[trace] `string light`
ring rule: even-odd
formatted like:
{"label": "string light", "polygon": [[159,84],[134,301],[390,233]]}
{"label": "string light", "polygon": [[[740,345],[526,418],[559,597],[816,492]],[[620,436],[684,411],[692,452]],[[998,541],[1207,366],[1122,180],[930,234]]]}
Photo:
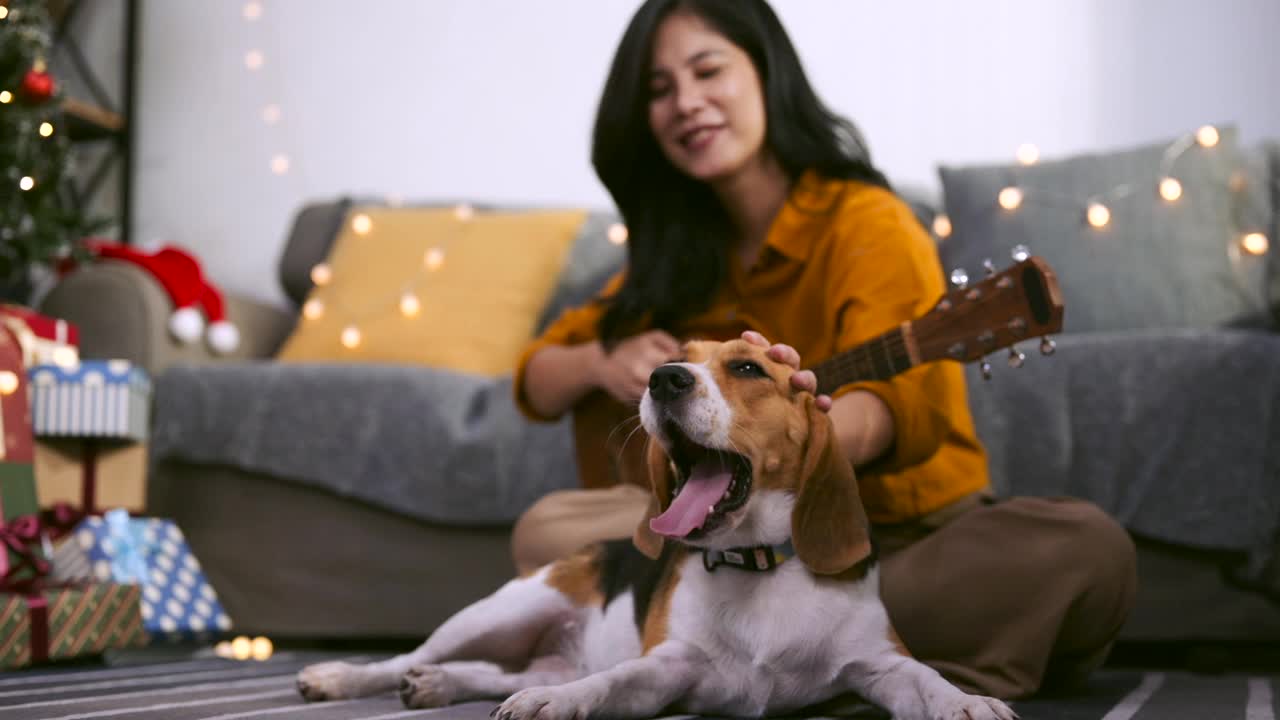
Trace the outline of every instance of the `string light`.
{"label": "string light", "polygon": [[310,320],[317,320],[324,316],[324,305],[322,301],[317,298],[311,298],[303,306],[303,311],[304,317]]}
{"label": "string light", "polygon": [[6,395],[12,395],[19,388],[19,379],[16,373],[8,370],[0,371],[0,394]]}
{"label": "string light", "polygon": [[1177,179],[1170,177],[1165,177],[1160,181],[1159,188],[1159,193],[1163,199],[1170,202],[1174,202],[1180,198],[1182,194],[1182,188],[1181,184]]}
{"label": "string light", "polygon": [[262,52],[258,50],[249,50],[245,56],[245,64],[248,70],[257,70],[261,68],[264,63],[264,56]]}
{"label": "string light", "polygon": [[252,650],[252,642],[247,636],[238,636],[232,641],[231,646],[232,657],[237,660],[246,660],[251,656]]}
{"label": "string light", "polygon": [[261,17],[262,11],[262,5],[257,2],[247,2],[243,8],[243,18],[249,21],[254,21]]}
{"label": "string light", "polygon": [[254,660],[259,661],[266,661],[272,656],[274,648],[272,642],[266,637],[260,636],[253,639],[251,645],[251,654]]}
{"label": "string light", "polygon": [[8,15],[8,8],[5,6],[0,6],[0,20],[6,19]]}
{"label": "string light", "polygon": [[29,176],[25,176],[20,179],[19,184],[20,189],[24,191],[28,191],[34,188],[35,184],[34,179]]}
{"label": "string light", "polygon": [[1207,125],[1198,129],[1195,136],[1198,143],[1202,146],[1206,148],[1214,147],[1219,142],[1220,138],[1219,131],[1213,126]]}
{"label": "string light", "polygon": [[455,207],[455,215],[457,219],[464,222],[470,220],[474,215],[474,210],[472,206],[467,204],[461,204]]}
{"label": "string light", "polygon": [[271,161],[271,168],[274,173],[278,175],[282,175],[288,172],[290,165],[290,161],[287,155],[281,154],[276,154]]}
{"label": "string light", "polygon": [[438,248],[430,248],[424,255],[424,265],[428,271],[436,271],[444,264],[444,253],[442,249]]}
{"label": "string light", "polygon": [[356,349],[360,344],[362,339],[362,335],[359,329],[355,325],[350,325],[343,329],[340,338],[341,344],[348,349]]}
{"label": "string light", "polygon": [[366,235],[372,230],[373,224],[371,218],[366,214],[361,213],[354,216],[351,224],[353,231],[357,234],[362,236]]}
{"label": "string light", "polygon": [[319,263],[312,267],[310,274],[313,283],[317,286],[324,286],[328,284],[332,278],[332,271],[329,265],[325,263]]}
{"label": "string light", "polygon": [[1269,249],[1269,242],[1267,236],[1260,232],[1252,232],[1245,235],[1241,240],[1241,244],[1245,251],[1253,255],[1258,256],[1266,254]]}
{"label": "string light", "polygon": [[1021,189],[1010,186],[1001,190],[998,196],[998,201],[1001,207],[1007,210],[1015,210],[1020,206],[1023,200],[1023,193]]}
{"label": "string light", "polygon": [[625,225],[618,223],[614,223],[608,228],[607,235],[609,242],[615,245],[621,245],[625,244],[628,238],[628,231]]}
{"label": "string light", "polygon": [[932,228],[935,235],[940,238],[946,238],[950,236],[953,230],[952,224],[949,217],[944,214],[940,214],[934,217],[932,224]]}
{"label": "string light", "polygon": [[421,309],[421,304],[419,298],[411,292],[407,292],[400,298],[400,310],[403,315],[408,318],[412,318],[417,316]]}
{"label": "string light", "polygon": [[52,124],[48,122],[42,122],[39,128],[39,134],[43,137],[49,137],[54,133],[54,128]]}
{"label": "string light", "polygon": [[1017,160],[1024,165],[1032,165],[1039,161],[1040,154],[1039,149],[1034,144],[1028,143],[1024,143],[1018,147],[1016,154]]}
{"label": "string light", "polygon": [[6,90],[4,91],[0,91],[0,104],[7,104],[11,102],[13,98],[12,92]]}
{"label": "string light", "polygon": [[1094,201],[1089,203],[1087,211],[1087,219],[1090,225],[1096,228],[1103,228],[1109,223],[1111,216],[1110,210],[1100,202]]}
{"label": "string light", "polygon": [[281,108],[275,104],[271,104],[264,107],[262,113],[263,121],[269,125],[275,125],[281,118]]}

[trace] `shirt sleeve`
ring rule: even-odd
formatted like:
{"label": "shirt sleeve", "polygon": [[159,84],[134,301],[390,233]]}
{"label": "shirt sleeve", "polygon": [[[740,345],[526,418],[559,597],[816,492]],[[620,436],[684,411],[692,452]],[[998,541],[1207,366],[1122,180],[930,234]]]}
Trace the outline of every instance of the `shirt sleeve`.
{"label": "shirt sleeve", "polygon": [[[862,198],[850,201],[842,211],[834,231],[829,276],[837,311],[836,352],[851,349],[929,311],[945,291],[940,261],[933,242],[905,203],[888,191],[877,189],[861,192]],[[859,389],[875,394],[889,407],[896,427],[892,444],[885,454],[862,470],[866,472],[896,472],[929,459],[940,448],[952,427],[947,409],[965,401],[964,376],[959,365],[949,360],[920,365],[885,381],[865,381],[842,386],[832,396],[837,397]]]}
{"label": "shirt sleeve", "polygon": [[623,282],[624,272],[620,271],[609,280],[594,300],[583,305],[567,309],[524,349],[518,361],[514,375],[513,389],[517,407],[526,418],[539,422],[554,422],[560,418],[541,414],[529,403],[526,393],[526,373],[529,362],[538,351],[552,345],[570,346],[593,341],[598,337],[597,326],[607,307],[605,300],[617,292]]}

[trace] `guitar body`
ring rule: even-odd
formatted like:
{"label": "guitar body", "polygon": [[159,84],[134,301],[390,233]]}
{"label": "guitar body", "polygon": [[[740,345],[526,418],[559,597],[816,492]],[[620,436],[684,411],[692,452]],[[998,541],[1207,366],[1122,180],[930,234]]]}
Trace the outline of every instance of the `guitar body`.
{"label": "guitar body", "polygon": [[[1061,331],[1064,309],[1056,277],[1044,259],[1032,256],[997,274],[993,269],[988,277],[971,287],[966,285],[949,292],[925,315],[810,367],[818,379],[818,393],[829,394],[847,384],[865,380],[887,380],[920,364],[941,360],[964,362],[983,361],[983,377],[990,375],[986,356],[1000,349],[1011,348],[1011,366],[1020,367],[1022,355],[1016,351],[1015,344],[1040,336],[1042,354],[1051,354],[1053,345],[1046,336]],[[599,389],[580,400],[573,412],[573,427],[579,475],[583,488],[596,489],[627,483],[648,488],[644,450],[649,439],[640,422],[637,407],[621,403]],[[702,339],[726,340],[738,337],[744,328],[723,328]]]}

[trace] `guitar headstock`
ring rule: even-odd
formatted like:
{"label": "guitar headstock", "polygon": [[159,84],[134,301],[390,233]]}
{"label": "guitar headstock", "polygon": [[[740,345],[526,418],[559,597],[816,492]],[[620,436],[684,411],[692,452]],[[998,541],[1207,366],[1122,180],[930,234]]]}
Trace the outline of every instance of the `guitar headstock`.
{"label": "guitar headstock", "polygon": [[1009,365],[1020,368],[1025,357],[1016,347],[1016,342],[1041,337],[1040,349],[1043,354],[1051,354],[1055,346],[1048,336],[1062,329],[1064,308],[1061,295],[1054,273],[1042,258],[1021,253],[1020,262],[998,273],[989,260],[984,263],[988,276],[975,284],[969,284],[965,271],[953,271],[952,281],[957,287],[939,300],[934,309],[913,323],[912,328],[921,362],[948,359],[963,362],[982,360],[983,377],[990,378],[990,365],[984,358],[997,350],[1009,348]]}

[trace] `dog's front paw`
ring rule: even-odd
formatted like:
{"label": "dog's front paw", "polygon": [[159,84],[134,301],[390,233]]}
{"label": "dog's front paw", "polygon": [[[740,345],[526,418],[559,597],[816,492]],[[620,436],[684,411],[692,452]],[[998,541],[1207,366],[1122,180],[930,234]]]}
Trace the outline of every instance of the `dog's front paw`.
{"label": "dog's front paw", "polygon": [[538,687],[523,690],[514,694],[491,713],[495,720],[567,720],[582,719],[587,718],[591,709],[560,687]]}
{"label": "dog's front paw", "polygon": [[961,695],[953,701],[947,704],[940,712],[933,715],[931,720],[1018,720],[1018,715],[1003,702],[994,698],[974,695]]}
{"label": "dog's front paw", "polygon": [[436,665],[413,666],[400,680],[399,693],[405,707],[413,709],[436,708],[446,706],[453,702],[456,694],[456,685],[446,670]]}
{"label": "dog's front paw", "polygon": [[316,664],[305,667],[297,675],[297,687],[303,698],[309,701],[319,701],[352,698],[358,695],[364,668],[350,663],[337,661]]}

